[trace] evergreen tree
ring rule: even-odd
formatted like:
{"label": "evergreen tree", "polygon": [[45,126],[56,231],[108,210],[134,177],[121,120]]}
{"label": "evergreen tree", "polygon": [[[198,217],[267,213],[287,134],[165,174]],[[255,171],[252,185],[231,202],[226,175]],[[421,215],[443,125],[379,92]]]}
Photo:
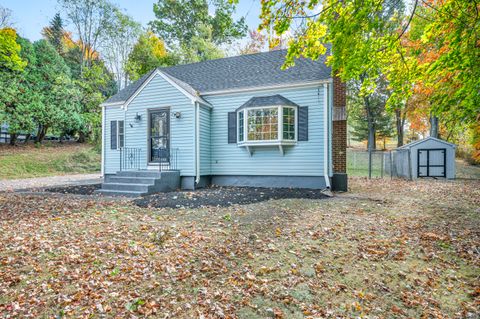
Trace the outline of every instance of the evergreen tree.
{"label": "evergreen tree", "polygon": [[56,50],[61,56],[64,52],[64,36],[65,32],[64,27],[64,23],[59,13],[56,13],[51,21],[49,26],[44,28],[42,32],[44,36],[49,42]]}

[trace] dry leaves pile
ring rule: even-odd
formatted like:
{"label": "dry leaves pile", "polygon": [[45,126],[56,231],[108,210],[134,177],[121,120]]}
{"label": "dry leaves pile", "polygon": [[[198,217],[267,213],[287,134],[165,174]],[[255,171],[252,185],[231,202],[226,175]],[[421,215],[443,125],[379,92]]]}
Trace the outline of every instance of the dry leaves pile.
{"label": "dry leaves pile", "polygon": [[480,181],[438,182],[372,181],[353,179],[352,192],[324,200],[292,199],[223,208],[183,209],[153,209],[139,208],[127,202],[93,201],[67,195],[47,197],[16,194],[0,194],[0,317],[35,318],[39,317],[198,318],[355,318],[477,318],[480,311]]}

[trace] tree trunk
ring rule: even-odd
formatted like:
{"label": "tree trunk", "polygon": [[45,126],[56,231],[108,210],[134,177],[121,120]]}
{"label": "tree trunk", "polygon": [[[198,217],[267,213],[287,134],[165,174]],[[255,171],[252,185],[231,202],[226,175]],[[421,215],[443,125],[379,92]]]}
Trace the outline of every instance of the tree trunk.
{"label": "tree trunk", "polygon": [[439,136],[438,119],[438,117],[432,114],[430,117],[430,136],[436,138],[440,137]]}
{"label": "tree trunk", "polygon": [[41,125],[40,124],[37,133],[37,135],[35,141],[35,143],[42,143],[46,135],[48,128],[48,127]]}
{"label": "tree trunk", "polygon": [[16,133],[12,133],[8,134],[10,135],[10,145],[12,146],[16,146],[17,138],[18,137]]}
{"label": "tree trunk", "polygon": [[28,144],[29,141],[31,137],[31,134],[30,133],[25,136],[24,144]]}
{"label": "tree trunk", "polygon": [[375,150],[376,148],[376,132],[373,115],[370,109],[370,105],[368,97],[365,97],[364,100],[366,113],[367,115],[368,131],[367,150]]}
{"label": "tree trunk", "polygon": [[396,109],[395,111],[396,123],[397,143],[397,147],[399,147],[403,146],[404,142],[404,120],[402,117],[401,111],[400,109]]}
{"label": "tree trunk", "polygon": [[79,137],[77,141],[79,143],[85,143],[86,141],[86,134],[82,132],[79,132]]}

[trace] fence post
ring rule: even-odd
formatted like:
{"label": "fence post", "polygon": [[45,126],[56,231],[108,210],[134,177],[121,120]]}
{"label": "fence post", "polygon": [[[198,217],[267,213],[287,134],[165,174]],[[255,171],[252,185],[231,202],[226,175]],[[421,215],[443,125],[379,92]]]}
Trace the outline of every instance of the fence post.
{"label": "fence post", "polygon": [[381,177],[383,180],[384,174],[384,153],[382,150],[381,157]]}
{"label": "fence post", "polygon": [[390,157],[389,155],[390,159],[389,159],[390,161],[390,176],[392,180],[393,178],[393,151],[390,151],[389,153]]}
{"label": "fence post", "polygon": [[372,171],[372,151],[370,148],[368,151],[368,171],[369,179],[371,179]]}

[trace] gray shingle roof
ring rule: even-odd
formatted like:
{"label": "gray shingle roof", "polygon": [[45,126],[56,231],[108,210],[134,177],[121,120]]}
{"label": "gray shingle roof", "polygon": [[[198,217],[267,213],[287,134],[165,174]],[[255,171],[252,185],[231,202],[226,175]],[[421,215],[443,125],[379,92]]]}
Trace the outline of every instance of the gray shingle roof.
{"label": "gray shingle roof", "polygon": [[[159,69],[188,92],[194,91],[197,95],[217,91],[229,90],[301,83],[322,80],[331,78],[331,69],[325,65],[325,55],[315,61],[304,58],[296,59],[295,66],[285,70],[280,69],[284,62],[286,50],[273,51],[218,59],[164,68]],[[145,76],[110,98],[106,102],[126,101],[143,83],[136,83],[146,79]]]}
{"label": "gray shingle roof", "polygon": [[276,106],[276,105],[289,106],[294,106],[298,107],[298,105],[290,100],[286,98],[281,95],[277,94],[278,95],[269,96],[253,97],[237,109],[237,111],[244,108],[251,107]]}

